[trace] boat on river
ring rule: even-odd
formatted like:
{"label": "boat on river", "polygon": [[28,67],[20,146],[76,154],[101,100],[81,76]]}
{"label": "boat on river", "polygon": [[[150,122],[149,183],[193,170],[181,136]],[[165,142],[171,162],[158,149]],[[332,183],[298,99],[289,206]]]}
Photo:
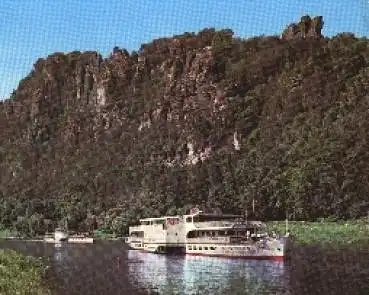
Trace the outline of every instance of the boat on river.
{"label": "boat on river", "polygon": [[140,220],[140,225],[129,227],[129,235],[126,240],[130,248],[155,253],[182,253],[186,255],[229,257],[255,259],[264,259],[283,260],[286,255],[286,248],[288,240],[288,234],[281,237],[267,233],[265,223],[258,221],[248,221],[240,215],[206,213],[196,208],[190,210],[190,214],[181,216],[165,216],[157,218],[146,218]]}
{"label": "boat on river", "polygon": [[48,243],[52,243],[59,244],[64,242],[69,243],[94,243],[94,239],[92,237],[88,237],[85,235],[69,235],[68,232],[63,230],[59,228],[55,229],[54,234],[53,236],[45,236],[44,238],[44,242]]}

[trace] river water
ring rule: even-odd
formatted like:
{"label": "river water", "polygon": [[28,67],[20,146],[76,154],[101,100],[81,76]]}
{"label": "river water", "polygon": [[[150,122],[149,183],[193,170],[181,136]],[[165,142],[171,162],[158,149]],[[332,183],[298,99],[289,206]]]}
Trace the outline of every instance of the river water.
{"label": "river water", "polygon": [[314,294],[365,295],[369,294],[369,247],[341,249],[331,249],[318,246],[292,248],[289,260],[284,262],[185,256],[170,256],[138,252],[133,250],[128,250],[122,241],[99,241],[93,244],[67,244],[60,247],[40,242],[8,241],[0,241],[0,248],[9,248],[30,256],[41,257],[49,268],[46,274],[46,282],[50,287],[55,295],[89,295],[96,294],[101,295],[180,294],[210,294],[214,295],[227,294],[235,295],[252,294],[291,294],[295,295]]}
{"label": "river water", "polygon": [[0,248],[9,248],[30,256],[41,257],[50,268],[47,272],[47,281],[55,294],[102,294],[106,295],[163,294],[286,294],[288,287],[288,266],[285,262],[263,261],[203,257],[171,256],[152,254],[127,249],[121,241],[107,241],[81,245],[69,244],[58,247],[52,244],[45,244],[40,242],[4,241],[0,243]]}

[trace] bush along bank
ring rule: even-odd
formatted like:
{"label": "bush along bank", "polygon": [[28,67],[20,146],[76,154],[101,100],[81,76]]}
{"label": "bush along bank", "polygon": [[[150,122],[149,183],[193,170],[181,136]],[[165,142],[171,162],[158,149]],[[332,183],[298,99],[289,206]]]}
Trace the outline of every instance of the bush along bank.
{"label": "bush along bank", "polygon": [[42,295],[51,294],[50,290],[48,289],[43,281],[45,268],[37,259],[24,256],[12,250],[0,250],[0,294],[9,295],[13,294],[26,295]]}
{"label": "bush along bank", "polygon": [[[365,220],[343,221],[323,221],[317,222],[291,221],[288,222],[288,230],[291,235],[294,242],[302,245],[325,244],[338,245],[361,244],[369,244],[369,225]],[[286,221],[276,221],[274,222],[268,222],[268,228],[269,230],[279,234],[284,234],[286,230]]]}

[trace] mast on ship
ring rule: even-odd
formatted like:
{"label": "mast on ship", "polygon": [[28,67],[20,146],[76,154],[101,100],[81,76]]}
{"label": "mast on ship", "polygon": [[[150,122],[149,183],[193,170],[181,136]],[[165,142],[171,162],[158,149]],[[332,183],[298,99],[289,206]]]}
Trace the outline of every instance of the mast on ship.
{"label": "mast on ship", "polygon": [[[248,215],[247,204],[247,203],[244,199],[244,205],[245,203],[244,207],[245,209],[244,214],[246,222],[247,222]],[[252,216],[255,216],[255,200],[253,195],[252,202]]]}
{"label": "mast on ship", "polygon": [[245,216],[245,220],[247,224],[248,216],[248,209],[246,204]]}
{"label": "mast on ship", "polygon": [[285,234],[287,237],[288,233],[288,210],[286,207],[286,213],[285,228]]}

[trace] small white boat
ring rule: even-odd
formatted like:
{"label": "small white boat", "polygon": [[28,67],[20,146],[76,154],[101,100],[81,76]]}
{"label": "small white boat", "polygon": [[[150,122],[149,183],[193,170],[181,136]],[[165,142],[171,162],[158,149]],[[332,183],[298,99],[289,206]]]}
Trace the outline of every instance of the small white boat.
{"label": "small white boat", "polygon": [[46,243],[56,243],[55,238],[51,237],[44,237],[43,241]]}
{"label": "small white boat", "polygon": [[68,233],[64,231],[59,228],[57,228],[56,230],[55,228],[54,237],[55,241],[60,242],[66,241],[68,238]]}
{"label": "small white boat", "polygon": [[94,239],[90,237],[78,236],[72,236],[68,238],[68,243],[94,243]]}
{"label": "small white boat", "polygon": [[90,237],[87,237],[83,235],[74,235],[72,236],[65,232],[59,229],[55,229],[54,236],[45,236],[44,238],[44,242],[47,243],[60,243],[64,242],[69,243],[90,243],[88,244],[94,243],[94,238]]}

